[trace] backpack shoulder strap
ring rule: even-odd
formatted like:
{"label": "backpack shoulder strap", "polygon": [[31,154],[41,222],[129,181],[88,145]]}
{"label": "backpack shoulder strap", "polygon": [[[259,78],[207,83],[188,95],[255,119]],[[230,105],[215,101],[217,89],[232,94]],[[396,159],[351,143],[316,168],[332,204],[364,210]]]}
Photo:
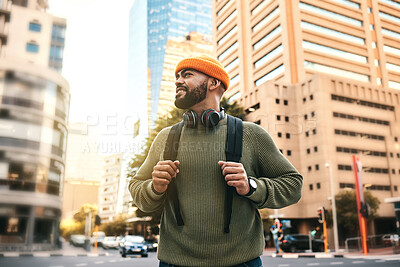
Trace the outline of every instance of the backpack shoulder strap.
{"label": "backpack shoulder strap", "polygon": [[[228,115],[227,116],[227,138],[225,150],[226,157],[226,161],[239,162],[242,155],[243,123],[241,119]],[[224,232],[229,234],[229,229],[230,225],[232,210],[233,196],[236,188],[229,186],[226,187],[225,204],[225,213]]]}
{"label": "backpack shoulder strap", "polygon": [[164,154],[164,160],[170,160],[174,161],[176,160],[179,144],[181,133],[183,126],[183,121],[182,121],[178,123],[174,125],[173,125],[170,131],[165,145]]}
{"label": "backpack shoulder strap", "polygon": [[[168,160],[175,161],[177,156],[179,144],[181,133],[184,123],[182,121],[174,125],[173,125],[170,131],[165,145],[164,154],[164,160]],[[174,209],[176,219],[179,226],[184,225],[183,219],[181,214],[178,196],[177,193],[177,187],[174,178],[168,187],[167,192],[167,196],[172,202]]]}

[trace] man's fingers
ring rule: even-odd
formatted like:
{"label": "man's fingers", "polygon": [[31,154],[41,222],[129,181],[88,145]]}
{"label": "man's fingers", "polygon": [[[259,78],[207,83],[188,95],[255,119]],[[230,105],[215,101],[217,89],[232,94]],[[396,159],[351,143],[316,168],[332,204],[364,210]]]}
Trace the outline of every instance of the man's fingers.
{"label": "man's fingers", "polygon": [[245,179],[243,175],[235,174],[229,174],[225,176],[225,181],[238,181],[245,180]]}
{"label": "man's fingers", "polygon": [[179,172],[178,169],[180,163],[181,162],[177,161],[172,162],[171,160],[166,160],[168,161],[159,161],[156,166],[170,166],[175,172]]}
{"label": "man's fingers", "polygon": [[175,177],[177,172],[178,171],[176,171],[169,165],[156,165],[153,169],[153,171],[158,172],[165,172],[170,173],[168,174],[172,177]]}
{"label": "man's fingers", "polygon": [[154,178],[159,178],[169,180],[171,180],[174,176],[169,174],[168,172],[162,171],[153,171],[153,174],[152,174]]}
{"label": "man's fingers", "polygon": [[227,167],[223,169],[223,175],[232,174],[244,173],[244,169],[241,167]]}

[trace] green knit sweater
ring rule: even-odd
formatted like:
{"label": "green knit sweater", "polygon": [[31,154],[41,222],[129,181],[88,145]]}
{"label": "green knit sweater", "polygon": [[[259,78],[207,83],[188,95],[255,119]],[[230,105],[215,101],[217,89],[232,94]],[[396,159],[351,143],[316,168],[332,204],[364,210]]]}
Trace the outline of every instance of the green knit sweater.
{"label": "green knit sweater", "polygon": [[249,197],[241,196],[235,193],[233,198],[231,224],[229,233],[224,233],[225,183],[218,161],[225,160],[225,147],[227,131],[226,117],[213,129],[207,129],[202,126],[195,128],[183,128],[178,151],[177,158],[180,162],[180,171],[176,179],[179,200],[184,226],[178,226],[175,217],[173,206],[170,201],[165,202],[166,194],[156,195],[151,188],[153,167],[163,159],[163,154],[170,127],[163,129],[155,139],[150,149],[148,157],[128,185],[134,202],[142,211],[151,212],[165,205],[161,220],[158,258],[162,261],[172,264],[183,266],[229,266],[245,262],[262,255],[264,247],[263,224],[257,209],[266,208],[281,208],[295,203],[301,198],[302,177],[287,159],[279,151],[269,134],[261,127],[252,123],[244,122],[243,129],[243,152],[241,161],[248,176],[255,179],[258,186],[255,192]]}

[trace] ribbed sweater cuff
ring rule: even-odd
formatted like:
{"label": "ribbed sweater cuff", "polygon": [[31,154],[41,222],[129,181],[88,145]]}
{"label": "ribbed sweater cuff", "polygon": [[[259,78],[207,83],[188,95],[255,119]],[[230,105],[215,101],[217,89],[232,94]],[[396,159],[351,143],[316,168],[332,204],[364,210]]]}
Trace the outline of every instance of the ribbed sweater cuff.
{"label": "ribbed sweater cuff", "polygon": [[257,178],[249,176],[249,178],[252,178],[257,184],[257,188],[255,192],[249,196],[247,197],[251,200],[257,204],[260,204],[264,202],[268,197],[268,192],[267,188],[264,183],[258,180]]}
{"label": "ribbed sweater cuff", "polygon": [[166,193],[164,192],[165,193],[160,193],[155,190],[153,186],[153,184],[151,181],[148,185],[148,190],[150,197],[154,200],[160,200],[163,196]]}

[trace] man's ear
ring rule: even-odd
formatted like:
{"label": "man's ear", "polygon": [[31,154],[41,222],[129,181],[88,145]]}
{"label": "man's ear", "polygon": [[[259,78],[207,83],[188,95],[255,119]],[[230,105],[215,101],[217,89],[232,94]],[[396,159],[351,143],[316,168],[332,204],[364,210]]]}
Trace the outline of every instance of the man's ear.
{"label": "man's ear", "polygon": [[222,82],[219,80],[215,78],[211,77],[210,82],[211,83],[210,86],[210,90],[214,90],[220,87],[221,85],[222,87]]}

